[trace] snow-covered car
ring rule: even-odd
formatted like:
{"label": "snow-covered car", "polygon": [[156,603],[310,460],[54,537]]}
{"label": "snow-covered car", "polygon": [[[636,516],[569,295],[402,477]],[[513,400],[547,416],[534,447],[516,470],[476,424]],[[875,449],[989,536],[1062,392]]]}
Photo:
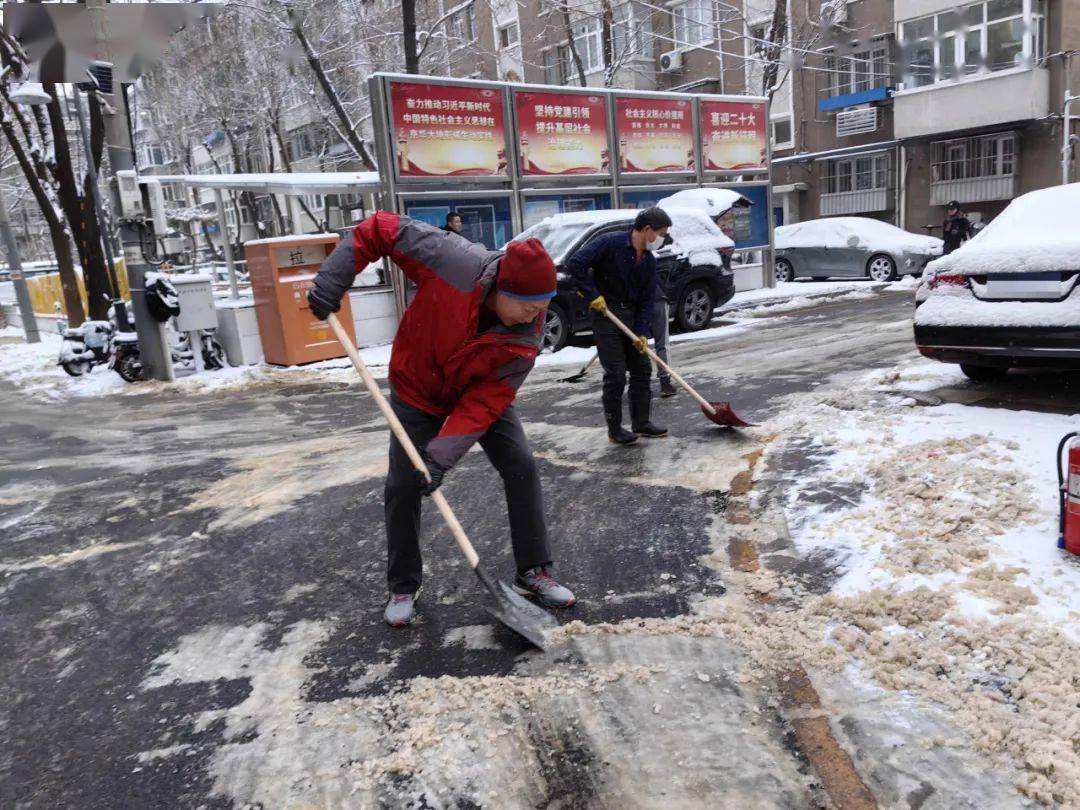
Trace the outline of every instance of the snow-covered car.
{"label": "snow-covered car", "polygon": [[713,188],[703,187],[680,190],[660,200],[656,205],[664,209],[681,209],[686,208],[702,210],[713,219],[720,217],[737,207],[749,207],[754,204],[739,192],[726,188]]}
{"label": "snow-covered car", "polygon": [[1080,182],[1031,192],[1013,200],[999,216],[959,249],[932,262],[917,292],[914,325],[916,345],[923,356],[949,363],[958,363],[966,376],[979,381],[1003,376],[1010,367],[1055,367],[1080,370],[1080,233],[1075,224],[1080,205]]}
{"label": "snow-covered car", "polygon": [[[672,242],[656,252],[657,270],[665,286],[672,316],[678,329],[685,331],[701,330],[709,325],[715,308],[728,301],[734,294],[733,273],[724,269],[720,251],[734,247],[733,243],[703,211],[694,209],[667,209],[673,223],[669,233]],[[547,310],[545,345],[556,352],[564,347],[573,335],[591,330],[591,319],[587,304],[563,272],[564,264],[574,252],[596,238],[615,232],[628,231],[639,211],[632,209],[613,209],[559,214],[548,217],[519,234],[515,240],[537,238],[542,242],[559,270],[557,294]]]}
{"label": "snow-covered car", "polygon": [[799,277],[809,277],[818,280],[836,276],[869,278],[875,281],[891,281],[901,275],[920,275],[928,262],[942,254],[943,241],[939,238],[910,233],[887,223],[865,217],[831,217],[778,227],[775,231],[775,274],[778,281],[789,282]]}

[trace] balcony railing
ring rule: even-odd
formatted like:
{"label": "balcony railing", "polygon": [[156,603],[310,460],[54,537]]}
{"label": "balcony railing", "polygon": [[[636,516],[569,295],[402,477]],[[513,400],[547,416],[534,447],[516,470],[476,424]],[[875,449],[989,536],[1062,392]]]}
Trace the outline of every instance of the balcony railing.
{"label": "balcony railing", "polygon": [[963,203],[971,203],[1012,199],[1016,194],[1016,174],[976,177],[951,180],[936,181],[931,184],[931,205],[942,206],[953,200]]}
{"label": "balcony railing", "polygon": [[888,210],[891,194],[888,189],[881,188],[835,193],[825,193],[820,195],[820,216],[828,216],[847,215],[883,211]]}

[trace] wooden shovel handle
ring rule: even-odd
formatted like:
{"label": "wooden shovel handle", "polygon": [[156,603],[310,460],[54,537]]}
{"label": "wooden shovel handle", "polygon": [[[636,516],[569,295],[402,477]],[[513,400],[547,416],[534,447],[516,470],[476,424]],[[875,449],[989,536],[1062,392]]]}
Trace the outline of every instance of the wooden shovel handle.
{"label": "wooden shovel handle", "polygon": [[[659,366],[674,378],[678,384],[710,414],[715,414],[716,410],[709,402],[702,397],[675,371],[656,354],[653,350],[646,346],[647,355]],[[628,337],[632,340],[637,340],[638,336],[609,311],[606,307],[603,311],[605,316]]]}
{"label": "wooden shovel handle", "polygon": [[[417,449],[362,359],[352,341],[340,323],[335,314],[328,315],[327,321],[366,385],[368,391],[387,420],[391,429],[415,467],[430,481],[428,470]],[[431,496],[459,546],[466,557],[471,568],[476,569],[479,564],[479,557],[453,511],[440,490],[436,490]]]}

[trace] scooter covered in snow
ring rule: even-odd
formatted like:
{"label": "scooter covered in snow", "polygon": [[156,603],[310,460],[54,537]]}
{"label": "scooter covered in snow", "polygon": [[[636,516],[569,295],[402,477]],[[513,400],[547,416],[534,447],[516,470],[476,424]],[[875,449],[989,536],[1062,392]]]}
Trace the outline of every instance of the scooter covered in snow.
{"label": "scooter covered in snow", "polygon": [[62,341],[58,363],[69,376],[78,377],[87,374],[97,365],[112,364],[115,358],[115,340],[117,334],[130,329],[126,302],[121,299],[111,300],[108,312],[108,320],[89,320],[74,328],[68,327],[66,321],[61,320],[58,326]]}

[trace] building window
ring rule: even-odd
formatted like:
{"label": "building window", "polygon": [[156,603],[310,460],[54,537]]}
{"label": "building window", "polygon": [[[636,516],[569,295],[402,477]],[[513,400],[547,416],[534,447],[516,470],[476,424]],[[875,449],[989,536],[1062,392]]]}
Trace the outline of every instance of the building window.
{"label": "building window", "polygon": [[648,50],[651,43],[650,12],[638,3],[624,2],[614,7],[612,32],[613,52],[616,59],[623,59],[629,56],[637,56],[648,55]]}
{"label": "building window", "polygon": [[904,83],[910,86],[918,87],[978,74],[1020,67],[1042,57],[1045,46],[1045,18],[1043,0],[1032,0],[1030,20],[1025,21],[1022,0],[989,0],[916,20],[905,22],[900,26],[901,41],[904,58]]}
{"label": "building window", "polygon": [[792,120],[788,117],[772,119],[772,144],[774,148],[781,148],[793,146]]}
{"label": "building window", "polygon": [[1015,152],[1016,142],[1014,133],[991,135],[937,142],[933,144],[932,180],[936,183],[970,179],[1004,177],[1012,176],[1015,171]]}
{"label": "building window", "polygon": [[543,52],[545,83],[553,85],[559,85],[563,84],[563,79],[558,50],[556,47]]}
{"label": "building window", "polygon": [[447,23],[448,27],[448,36],[455,41],[457,47],[473,43],[475,30],[473,5],[471,3],[450,16]]}
{"label": "building window", "polygon": [[600,68],[603,64],[601,40],[601,28],[599,19],[590,17],[580,21],[573,26],[574,43],[586,71],[590,71]]}
{"label": "building window", "polygon": [[713,27],[712,4],[709,0],[689,0],[672,8],[672,17],[673,37],[678,48],[682,48],[709,43],[715,39]]}
{"label": "building window", "polygon": [[886,44],[881,43],[868,50],[860,51],[847,56],[827,55],[825,59],[825,72],[826,92],[829,97],[836,97],[891,85],[891,73],[889,65],[889,50]]}
{"label": "building window", "polygon": [[879,191],[888,189],[889,171],[889,154],[879,154],[836,159],[825,161],[824,187],[827,194],[847,193],[855,191]]}
{"label": "building window", "polygon": [[506,49],[514,46],[519,43],[519,29],[517,21],[503,26],[498,29],[499,45],[501,49]]}
{"label": "building window", "polygon": [[143,144],[139,146],[139,153],[140,163],[143,167],[158,166],[164,166],[168,161],[166,152],[160,144]]}

